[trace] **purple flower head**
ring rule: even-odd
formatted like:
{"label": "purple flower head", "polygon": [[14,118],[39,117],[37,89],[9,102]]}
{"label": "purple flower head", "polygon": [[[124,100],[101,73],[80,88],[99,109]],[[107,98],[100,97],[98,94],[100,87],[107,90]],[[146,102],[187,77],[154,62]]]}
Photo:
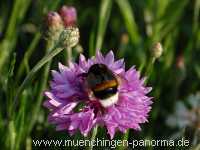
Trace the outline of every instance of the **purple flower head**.
{"label": "purple flower head", "polygon": [[[144,85],[144,78],[140,80],[140,73],[133,67],[126,71],[125,68],[124,60],[122,59],[115,61],[113,52],[111,50],[105,57],[98,51],[95,57],[87,60],[81,54],[78,63],[70,63],[69,67],[59,64],[59,72],[53,70],[52,73],[53,78],[50,84],[50,90],[45,92],[48,99],[44,102],[44,106],[50,109],[52,111],[49,115],[49,122],[56,124],[56,130],[67,130],[70,134],[74,134],[78,129],[85,137],[89,133],[94,126],[98,125],[107,127],[106,128],[112,140],[116,131],[118,130],[125,133],[127,129],[131,128],[136,130],[140,130],[140,124],[147,122],[148,113],[150,112],[152,102],[150,97],[145,95],[150,92],[151,88]],[[107,68],[111,74],[115,76],[117,80],[117,88],[114,95],[108,98],[98,98],[105,95],[105,93],[99,93],[103,95],[99,95],[98,90],[103,91],[101,89],[107,86],[116,85],[115,82],[107,82],[110,84],[103,84],[106,86],[99,86],[99,83],[93,91],[88,84],[88,73],[95,64],[103,66]]]}
{"label": "purple flower head", "polygon": [[77,13],[75,8],[71,6],[63,6],[59,11],[60,14],[63,20],[65,27],[74,26],[76,25],[77,19]]}

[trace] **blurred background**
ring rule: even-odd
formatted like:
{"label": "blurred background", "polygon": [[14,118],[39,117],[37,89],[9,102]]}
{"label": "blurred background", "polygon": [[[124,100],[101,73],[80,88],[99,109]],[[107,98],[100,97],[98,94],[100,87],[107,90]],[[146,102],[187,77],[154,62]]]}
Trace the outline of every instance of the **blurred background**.
{"label": "blurred background", "polygon": [[[128,139],[172,139],[177,140],[183,138],[190,140],[190,147],[199,150],[200,138],[200,33],[199,25],[200,21],[200,0],[108,0],[16,0],[2,0],[0,3],[0,144],[3,149],[40,149],[40,147],[33,147],[32,139],[80,139],[84,138],[80,134],[70,137],[66,131],[59,132],[55,131],[55,127],[47,122],[48,110],[41,105],[44,99],[43,92],[49,86],[47,81],[51,79],[50,70],[57,69],[58,62],[66,63],[66,52],[62,52],[53,59],[36,74],[20,96],[17,103],[13,102],[17,90],[31,69],[48,52],[46,39],[44,35],[46,28],[44,27],[46,14],[50,11],[56,11],[64,5],[73,6],[77,9],[77,25],[80,31],[80,44],[73,49],[72,54],[73,61],[77,60],[79,53],[82,53],[88,57],[94,55],[96,49],[100,49],[104,53],[113,50],[117,58],[124,58],[125,60],[127,69],[134,64],[143,76],[148,65],[151,59],[151,49],[153,44],[160,42],[163,47],[163,51],[162,56],[155,61],[151,72],[148,76],[148,83],[153,89],[149,96],[154,96],[152,110],[149,117],[149,123],[142,124],[142,132],[130,131]],[[102,138],[108,138],[105,129],[101,128],[97,137]],[[121,139],[122,135],[118,132],[114,139]],[[158,147],[146,147],[146,149],[161,149]],[[64,149],[79,149],[76,147],[66,148]],[[56,147],[46,148],[49,149],[56,149]],[[187,146],[180,149],[189,149]]]}

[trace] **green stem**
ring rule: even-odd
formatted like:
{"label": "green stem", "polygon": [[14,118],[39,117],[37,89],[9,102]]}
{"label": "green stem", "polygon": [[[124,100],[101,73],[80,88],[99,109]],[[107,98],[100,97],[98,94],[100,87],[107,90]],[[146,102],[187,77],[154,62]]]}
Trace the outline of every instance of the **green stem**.
{"label": "green stem", "polygon": [[8,135],[9,135],[6,142],[8,148],[10,148],[10,150],[14,150],[15,149],[16,135],[16,131],[15,127],[14,122],[12,119],[10,122],[9,120],[8,129]]}
{"label": "green stem", "polygon": [[[125,140],[123,141],[128,140],[130,129],[127,129],[126,133],[122,136],[122,139]],[[117,146],[117,150],[122,150],[127,149],[127,145],[125,145],[121,144],[118,148]]]}
{"label": "green stem", "polygon": [[151,57],[147,67],[144,75],[148,78],[145,80],[145,83],[147,83],[149,76],[150,76],[153,69],[153,65],[156,59],[154,58],[156,57]]}
{"label": "green stem", "polygon": [[51,64],[51,61],[47,63],[44,70],[42,79],[41,80],[43,81],[40,81],[41,83],[39,90],[37,100],[36,98],[36,103],[32,113],[33,114],[33,118],[31,119],[29,128],[28,129],[28,134],[30,133],[33,128],[36,121],[37,120],[39,111],[41,108],[40,106],[42,102],[44,96],[43,95],[43,91],[45,90],[47,83],[49,72]]}
{"label": "green stem", "polygon": [[5,68],[4,65],[7,61],[11,52],[13,51],[13,47],[15,46],[17,38],[16,37],[18,36],[14,36],[12,35],[17,35],[17,27],[21,22],[24,17],[25,14],[27,10],[30,5],[31,0],[23,1],[25,0],[17,0],[13,1],[15,2],[14,4],[11,12],[12,12],[8,22],[8,26],[6,30],[4,39],[3,40],[0,44],[0,72]]}
{"label": "green stem", "polygon": [[25,67],[25,63],[27,62],[28,64],[28,61],[33,52],[39,41],[41,37],[41,35],[39,31],[38,33],[36,33],[32,41],[25,54],[21,64],[20,63],[19,69],[17,73],[17,78],[16,76],[17,82],[24,71]]}
{"label": "green stem", "polygon": [[[30,124],[28,128],[28,134],[30,133],[35,123],[38,116],[39,111],[41,103],[43,98],[43,94],[42,94],[47,84],[49,69],[50,71],[51,62],[53,61],[49,61],[45,66],[42,78],[41,79],[40,85],[39,88],[38,95],[36,101],[35,106],[33,110],[32,115],[33,116],[31,120],[30,119]],[[46,53],[50,52],[47,50],[51,50],[52,46],[53,47],[52,43],[53,43],[52,41],[48,41],[46,51]]]}
{"label": "green stem", "polygon": [[115,1],[119,7],[120,10],[123,18],[124,20],[125,25],[129,34],[130,34],[130,38],[134,46],[135,45],[139,45],[141,41],[142,40],[140,35],[138,31],[138,27],[135,21],[134,11],[133,13],[131,6],[131,5],[129,1],[130,0],[115,0]]}
{"label": "green stem", "polygon": [[[92,134],[90,140],[90,141],[94,141],[96,137],[98,130],[98,125],[96,125],[93,129]],[[93,150],[93,145],[91,144],[88,148],[88,150]]]}
{"label": "green stem", "polygon": [[71,47],[67,47],[66,49],[67,53],[67,60],[69,66],[70,61],[71,63],[72,57],[72,48]]}
{"label": "green stem", "polygon": [[56,44],[50,51],[50,53],[48,54],[39,61],[34,68],[30,71],[21,85],[17,91],[14,101],[14,107],[16,107],[17,103],[17,101],[20,95],[23,91],[24,89],[27,85],[32,79],[35,73],[49,61],[64,49],[60,47],[59,44]]}
{"label": "green stem", "polygon": [[100,7],[100,11],[98,23],[97,35],[96,40],[96,45],[95,50],[97,50],[101,49],[103,41],[105,34],[106,29],[108,24],[108,21],[110,17],[112,6],[112,0],[102,0],[101,3]]}

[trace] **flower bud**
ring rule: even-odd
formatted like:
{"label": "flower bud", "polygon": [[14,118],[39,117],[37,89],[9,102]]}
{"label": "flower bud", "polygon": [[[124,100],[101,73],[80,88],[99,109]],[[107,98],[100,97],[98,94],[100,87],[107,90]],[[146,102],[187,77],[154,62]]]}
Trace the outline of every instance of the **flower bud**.
{"label": "flower bud", "polygon": [[49,12],[46,17],[46,25],[48,30],[46,32],[47,39],[55,41],[57,41],[59,37],[61,32],[62,32],[63,28],[64,28],[62,19],[58,13],[56,12]]}
{"label": "flower bud", "polygon": [[58,29],[63,26],[63,22],[61,17],[60,16],[57,12],[50,12],[47,14],[46,21],[47,25],[49,29],[54,29],[52,30],[57,29]]}
{"label": "flower bud", "polygon": [[62,17],[65,27],[74,26],[76,26],[77,18],[77,13],[75,8],[71,6],[63,6],[60,10],[59,12],[61,17]]}
{"label": "flower bud", "polygon": [[125,45],[127,45],[129,41],[129,37],[127,33],[123,33],[121,37],[121,43]]}
{"label": "flower bud", "polygon": [[183,54],[179,54],[176,59],[176,67],[179,69],[184,69],[185,67],[184,57]]}
{"label": "flower bud", "polygon": [[79,41],[79,29],[75,27],[67,27],[69,28],[65,28],[62,32],[60,36],[60,40],[62,45],[65,47],[74,47]]}
{"label": "flower bud", "polygon": [[151,49],[151,54],[154,58],[158,58],[162,55],[163,49],[161,43],[157,42],[159,43],[154,44],[152,48]]}

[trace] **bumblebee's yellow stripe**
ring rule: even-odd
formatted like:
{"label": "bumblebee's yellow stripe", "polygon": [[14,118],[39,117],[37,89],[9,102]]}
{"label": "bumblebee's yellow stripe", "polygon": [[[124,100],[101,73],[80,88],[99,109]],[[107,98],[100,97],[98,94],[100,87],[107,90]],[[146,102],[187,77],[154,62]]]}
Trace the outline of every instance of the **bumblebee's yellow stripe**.
{"label": "bumblebee's yellow stripe", "polygon": [[117,86],[118,84],[116,80],[108,80],[110,81],[106,81],[102,83],[95,86],[93,90],[96,92],[99,91],[101,91],[108,88]]}

